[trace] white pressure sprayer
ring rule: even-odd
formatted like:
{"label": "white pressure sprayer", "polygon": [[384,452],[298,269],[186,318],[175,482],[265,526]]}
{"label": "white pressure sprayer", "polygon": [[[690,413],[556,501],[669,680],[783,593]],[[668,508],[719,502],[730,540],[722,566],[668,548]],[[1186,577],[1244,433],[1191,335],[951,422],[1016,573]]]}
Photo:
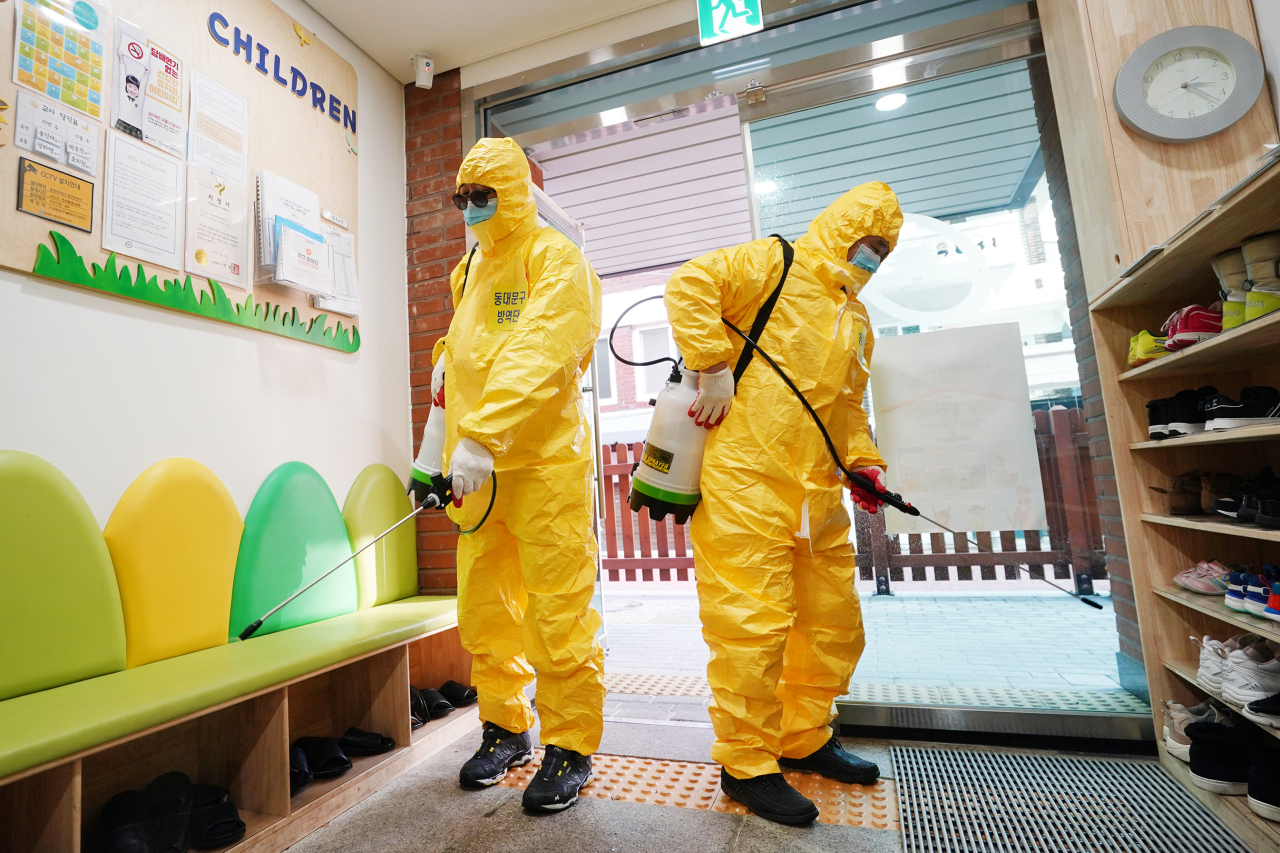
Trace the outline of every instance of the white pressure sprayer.
{"label": "white pressure sprayer", "polygon": [[652,519],[659,520],[671,513],[676,524],[683,524],[690,518],[700,499],[700,475],[708,430],[697,425],[688,413],[697,395],[699,375],[696,371],[675,369],[656,399],[653,418],[646,440],[642,456],[633,472],[630,507],[635,512],[646,506]]}
{"label": "white pressure sprayer", "polygon": [[449,484],[443,475],[442,462],[447,430],[445,410],[433,402],[423,433],[423,437],[418,455],[413,463],[411,475],[414,479],[427,484],[431,491],[422,502],[425,508],[436,508],[444,506],[448,501]]}

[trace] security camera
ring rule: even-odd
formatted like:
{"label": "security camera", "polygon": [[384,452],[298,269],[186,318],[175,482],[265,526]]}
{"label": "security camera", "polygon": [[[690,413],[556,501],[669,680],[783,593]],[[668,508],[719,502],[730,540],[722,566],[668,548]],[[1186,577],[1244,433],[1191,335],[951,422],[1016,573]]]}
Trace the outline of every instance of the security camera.
{"label": "security camera", "polygon": [[432,86],[434,70],[434,63],[431,57],[424,53],[414,54],[412,60],[415,71],[415,85],[419,88],[430,89]]}

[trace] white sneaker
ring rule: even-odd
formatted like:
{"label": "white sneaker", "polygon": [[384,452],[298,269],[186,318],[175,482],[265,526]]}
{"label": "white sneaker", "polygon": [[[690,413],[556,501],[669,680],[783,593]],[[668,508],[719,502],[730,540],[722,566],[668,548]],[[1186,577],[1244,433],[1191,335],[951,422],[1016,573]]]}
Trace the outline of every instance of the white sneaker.
{"label": "white sneaker", "polygon": [[1163,737],[1167,751],[1172,757],[1189,764],[1190,740],[1185,733],[1186,726],[1194,722],[1226,722],[1229,714],[1212,699],[1196,706],[1188,707],[1166,700],[1163,711],[1164,721]]}
{"label": "white sneaker", "polygon": [[1202,640],[1195,637],[1190,638],[1200,649],[1199,665],[1196,680],[1201,687],[1213,695],[1222,698],[1222,693],[1224,669],[1228,666],[1230,653],[1244,646],[1250,645],[1262,639],[1257,635],[1247,633],[1235,636],[1225,641],[1218,641],[1206,634]]}
{"label": "white sneaker", "polygon": [[1266,642],[1260,642],[1229,652],[1226,666],[1222,672],[1222,695],[1224,699],[1243,706],[1253,701],[1263,699],[1280,692],[1280,660],[1276,659],[1274,650]]}

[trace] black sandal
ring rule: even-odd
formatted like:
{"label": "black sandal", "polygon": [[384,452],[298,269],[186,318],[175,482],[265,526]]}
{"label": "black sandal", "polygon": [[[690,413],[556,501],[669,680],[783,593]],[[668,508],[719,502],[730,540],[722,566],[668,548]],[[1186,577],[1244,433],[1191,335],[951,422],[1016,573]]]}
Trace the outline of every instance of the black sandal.
{"label": "black sandal", "polygon": [[300,747],[292,746],[289,753],[290,763],[290,790],[291,796],[295,795],[304,787],[312,781],[314,777],[305,753]]}
{"label": "black sandal", "polygon": [[395,740],[377,733],[365,731],[355,727],[350,727],[339,742],[342,751],[348,755],[355,756],[369,756],[383,754],[395,748]]}
{"label": "black sandal", "polygon": [[478,698],[477,692],[474,687],[467,687],[451,680],[445,682],[440,688],[439,693],[455,708],[464,707],[476,702]]}
{"label": "black sandal", "polygon": [[102,808],[98,824],[98,840],[97,849],[103,853],[139,853],[150,850],[145,801],[142,793],[135,790],[128,790],[116,794]]}
{"label": "black sandal", "polygon": [[431,719],[430,711],[424,698],[421,691],[417,688],[410,685],[410,692],[411,729],[416,729],[422,726]]}
{"label": "black sandal", "polygon": [[195,849],[207,849],[228,846],[243,837],[247,828],[239,816],[238,809],[227,790],[210,785],[196,784],[193,788],[193,805],[190,822],[191,826],[191,847]]}
{"label": "black sandal", "polygon": [[146,810],[148,828],[151,839],[150,849],[154,853],[186,853],[190,845],[190,826],[193,786],[187,775],[176,770],[159,776],[146,786],[142,794]]}
{"label": "black sandal", "polygon": [[426,688],[421,691],[424,701],[427,706],[430,715],[430,719],[435,720],[443,717],[455,710],[455,706],[438,691],[432,688]]}
{"label": "black sandal", "polygon": [[352,764],[349,758],[345,755],[336,739],[327,737],[303,737],[294,742],[293,746],[301,749],[305,754],[307,762],[315,779],[324,779],[339,776],[351,769]]}

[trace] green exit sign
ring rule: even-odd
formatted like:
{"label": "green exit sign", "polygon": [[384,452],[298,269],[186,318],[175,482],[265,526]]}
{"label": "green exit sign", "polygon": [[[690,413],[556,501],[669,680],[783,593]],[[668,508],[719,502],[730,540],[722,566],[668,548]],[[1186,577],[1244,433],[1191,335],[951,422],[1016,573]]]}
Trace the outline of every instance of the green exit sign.
{"label": "green exit sign", "polygon": [[697,0],[701,44],[704,46],[750,34],[763,29],[763,17],[761,7],[761,0]]}

